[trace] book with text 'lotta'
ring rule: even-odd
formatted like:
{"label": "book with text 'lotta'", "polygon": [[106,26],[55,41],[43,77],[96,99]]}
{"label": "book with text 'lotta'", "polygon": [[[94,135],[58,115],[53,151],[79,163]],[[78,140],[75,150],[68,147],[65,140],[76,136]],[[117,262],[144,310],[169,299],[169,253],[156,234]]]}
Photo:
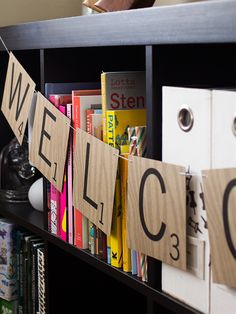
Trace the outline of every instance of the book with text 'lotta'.
{"label": "book with text 'lotta'", "polygon": [[101,75],[102,108],[103,128],[103,141],[107,143],[106,130],[107,126],[106,119],[106,112],[109,110],[121,110],[142,109],[146,107],[146,102],[145,95],[146,91],[145,78],[145,71],[127,71],[125,72],[103,72]]}

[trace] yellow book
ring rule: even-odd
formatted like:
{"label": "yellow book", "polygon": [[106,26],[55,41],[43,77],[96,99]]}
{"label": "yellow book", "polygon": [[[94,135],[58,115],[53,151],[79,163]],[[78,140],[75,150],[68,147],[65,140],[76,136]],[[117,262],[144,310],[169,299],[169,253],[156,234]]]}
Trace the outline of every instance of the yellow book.
{"label": "yellow book", "polygon": [[104,71],[101,75],[101,90],[102,108],[102,124],[103,140],[106,144],[107,142],[106,137],[107,139],[106,128],[106,113],[107,109],[106,90],[106,77]]}
{"label": "yellow book", "polygon": [[127,161],[129,154],[127,153],[123,153],[122,156],[123,157],[127,159],[121,159],[120,161],[121,181],[121,196],[122,216],[122,241],[123,261],[123,270],[126,272],[131,272],[131,251],[127,246],[127,225],[126,227],[127,219],[127,213],[126,215],[127,209],[127,191],[128,171],[128,159]]}
{"label": "yellow book", "polygon": [[[107,117],[106,121],[107,123],[107,143],[112,146],[118,148],[124,146],[128,144],[128,127],[133,126],[140,126],[146,124],[146,109],[137,109],[133,110],[111,110],[107,111]],[[120,163],[118,166],[118,171],[116,183],[115,197],[114,204],[112,224],[110,240],[111,250],[111,265],[118,267],[122,267],[122,229],[121,200]]]}
{"label": "yellow book", "polygon": [[115,196],[113,212],[112,224],[110,237],[111,257],[111,265],[118,268],[121,268],[123,264],[122,240],[122,213],[121,208],[122,210],[121,204],[120,177],[120,164],[118,164],[118,168],[116,181]]}
{"label": "yellow book", "polygon": [[107,120],[107,143],[112,146],[118,148],[121,146],[129,144],[128,143],[128,127],[135,126],[141,126],[146,124],[146,109],[138,109],[134,110],[111,110],[107,111],[106,122]]}
{"label": "yellow book", "polygon": [[101,75],[101,87],[102,103],[103,137],[103,141],[107,143],[107,133],[106,112],[109,110],[121,110],[142,109],[146,107],[146,94],[145,75],[144,71],[118,71],[116,72],[103,72]]}

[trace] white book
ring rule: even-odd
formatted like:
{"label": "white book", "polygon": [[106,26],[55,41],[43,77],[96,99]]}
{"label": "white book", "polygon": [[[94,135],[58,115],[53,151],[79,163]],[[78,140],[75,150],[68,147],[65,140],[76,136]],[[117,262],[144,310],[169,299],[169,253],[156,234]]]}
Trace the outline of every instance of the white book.
{"label": "white book", "polygon": [[[212,164],[212,168],[236,168],[236,135],[234,132],[236,127],[235,123],[236,115],[236,91],[213,90],[212,95]],[[236,308],[236,289],[233,289],[224,285],[218,284],[211,282],[211,314],[234,313]]]}
{"label": "white book", "polygon": [[210,259],[208,233],[206,226],[206,212],[203,201],[202,195],[202,183],[201,170],[211,168],[211,91],[203,89],[184,88],[172,87],[163,87],[163,161],[184,166],[192,175],[192,177],[186,177],[187,209],[187,214],[186,218],[187,222],[187,271],[180,270],[163,263],[162,266],[162,287],[163,291],[199,310],[204,313],[209,313],[210,283],[210,268],[209,263]]}

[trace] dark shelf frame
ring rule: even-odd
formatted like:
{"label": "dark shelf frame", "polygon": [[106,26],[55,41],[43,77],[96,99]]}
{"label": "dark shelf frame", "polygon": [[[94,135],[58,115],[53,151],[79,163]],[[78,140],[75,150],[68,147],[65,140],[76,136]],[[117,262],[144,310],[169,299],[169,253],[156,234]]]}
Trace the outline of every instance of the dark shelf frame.
{"label": "dark shelf frame", "polygon": [[41,236],[44,236],[45,234],[44,226],[43,221],[43,212],[38,211],[33,208],[28,202],[17,203],[0,201],[0,214],[5,216],[7,218],[11,219],[23,227]]}
{"label": "dark shelf frame", "polygon": [[[28,23],[0,28],[0,34],[5,42],[9,50],[41,49],[67,47],[87,47],[129,45],[185,44],[192,43],[229,43],[236,42],[236,2],[233,0],[214,0],[201,2],[149,8],[101,14],[97,14],[89,16],[82,16]],[[4,49],[0,44],[0,49]]]}
{"label": "dark shelf frame", "polygon": [[98,270],[108,275],[122,283],[132,288],[136,291],[156,302],[166,308],[174,310],[178,313],[200,314],[202,313],[168,295],[151,287],[147,284],[143,282],[137,277],[123,271],[108,264],[104,261],[91,254],[88,250],[82,250],[62,240],[56,236],[43,229],[43,214],[35,210],[27,203],[21,204],[7,203],[0,202],[0,213],[5,217],[11,219],[21,226],[33,232],[52,244],[55,245],[64,251],[69,253],[97,269]]}

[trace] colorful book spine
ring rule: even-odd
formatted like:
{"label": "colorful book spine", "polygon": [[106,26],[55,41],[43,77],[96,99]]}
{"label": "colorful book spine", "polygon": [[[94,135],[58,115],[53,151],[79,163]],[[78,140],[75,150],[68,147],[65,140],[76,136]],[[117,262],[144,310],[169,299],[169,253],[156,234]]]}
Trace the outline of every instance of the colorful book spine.
{"label": "colorful book spine", "polygon": [[36,236],[31,234],[31,235],[24,236],[23,245],[23,294],[24,298],[23,301],[23,305],[24,313],[30,313],[29,310],[29,303],[31,299],[30,294],[29,286],[31,281],[31,274],[29,270],[30,265],[29,250],[28,252],[29,246],[29,241],[37,238]]}
{"label": "colorful book spine", "polygon": [[[143,281],[147,281],[147,259],[145,255],[132,249],[131,251],[132,253],[132,262],[131,269],[133,274],[137,274],[137,276],[142,278]],[[130,127],[129,130],[130,150],[130,154],[135,155],[139,155],[140,157],[141,150],[138,154],[138,146],[140,150],[141,149],[140,143],[142,145],[140,136],[141,132],[139,131],[143,129],[143,127]],[[123,229],[122,229],[124,240],[123,238],[124,247],[126,244],[126,213],[126,209],[124,205],[122,208],[122,211],[124,207],[123,215],[124,217]],[[127,248],[123,248],[123,255],[127,254]],[[127,180],[126,183],[127,185]],[[125,270],[128,271],[130,270]]]}
{"label": "colorful book spine", "polygon": [[136,141],[137,156],[144,157],[148,156],[147,155],[147,131],[146,126],[136,126],[135,129],[136,137],[137,143]]}
{"label": "colorful book spine", "polygon": [[52,183],[51,185],[50,183],[50,196],[51,200],[50,205],[50,217],[51,233],[58,236],[59,232],[59,194],[57,190]]}
{"label": "colorful book spine", "polygon": [[107,130],[106,118],[107,104],[107,100],[106,93],[107,95],[106,82],[106,78],[105,73],[102,73],[101,76],[101,86],[102,104],[102,124],[103,140],[106,144],[107,142],[107,133],[106,128]]}
{"label": "colorful book spine", "polygon": [[9,301],[17,299],[18,295],[17,284],[17,269],[16,264],[17,266],[16,245],[16,238],[17,226],[12,222],[8,219],[2,218],[0,221],[0,232],[1,236],[0,245],[0,297],[4,299]]}
{"label": "colorful book spine", "polygon": [[26,283],[27,291],[26,299],[28,312],[33,314],[32,305],[33,307],[33,302],[32,293],[34,289],[33,284],[34,286],[34,279],[32,275],[32,267],[33,263],[32,256],[32,245],[33,243],[37,243],[42,240],[36,236],[34,238],[30,238],[27,242],[27,269],[26,267],[28,279]]}
{"label": "colorful book spine", "polygon": [[112,146],[118,148],[122,146],[126,145],[129,143],[128,134],[128,128],[146,124],[146,110],[144,109],[137,109],[133,110],[111,110],[107,111],[107,143]]}
{"label": "colorful book spine", "polygon": [[[94,113],[92,114],[91,115],[91,134],[93,135],[97,138],[101,140],[102,140],[102,113],[101,109],[94,109]],[[103,231],[98,228],[97,227],[97,231],[95,234],[97,237],[97,241],[94,242],[97,244],[98,250],[97,250],[99,258],[106,261],[107,259],[107,236]]]}
{"label": "colorful book spine", "polygon": [[[81,128],[82,130],[86,130],[86,109],[90,108],[92,104],[96,105],[101,104],[101,90],[85,90],[83,91],[72,91],[73,116],[73,124],[74,128]],[[82,249],[88,249],[89,245],[88,243],[89,233],[88,219],[81,213],[79,209],[74,209],[74,245]],[[76,144],[76,130],[74,133],[74,148]]]}
{"label": "colorful book spine", "polygon": [[31,283],[31,287],[32,287],[30,291],[31,291],[31,309],[30,313],[35,314],[39,313],[38,312],[38,275],[37,270],[38,266],[37,255],[37,250],[40,248],[44,247],[44,244],[41,239],[40,240],[36,242],[36,241],[31,243],[30,251],[31,257],[30,255],[31,261],[31,270],[30,268],[31,274],[31,279],[32,277]]}
{"label": "colorful book spine", "polygon": [[[129,154],[132,155],[137,155],[136,147],[137,139],[135,129],[135,127],[129,127],[128,130],[128,137],[130,145],[129,148]],[[137,275],[138,271],[137,266],[137,251],[133,249],[131,249],[131,270],[133,275]]]}
{"label": "colorful book spine", "polygon": [[[73,192],[72,193],[73,187],[72,189],[73,179],[73,133],[71,130],[70,132],[68,144],[67,168],[67,225],[68,241],[71,245],[72,244],[74,243],[73,238],[74,240],[74,210],[72,198]],[[72,104],[67,104],[67,108],[66,109],[67,117],[71,119],[72,121]]]}
{"label": "colorful book spine", "polygon": [[[90,133],[97,137],[101,140],[102,140],[102,113],[95,113],[91,115],[91,125],[92,133]],[[100,128],[100,132],[97,132],[97,129]]]}
{"label": "colorful book spine", "polygon": [[[89,249],[92,255],[93,254],[97,254],[98,258],[105,260],[107,259],[107,251],[106,238],[106,234],[90,221],[89,222]],[[102,118],[102,110],[98,108],[94,107],[86,110],[87,122],[87,127],[86,131],[90,134],[96,137],[101,140],[102,140],[102,135],[101,131],[102,121],[101,116]],[[100,130],[98,128],[99,126]]]}
{"label": "colorful book spine", "polygon": [[[147,151],[147,137],[146,126],[137,126],[135,127],[136,141],[136,146],[137,156],[144,157],[146,157]],[[147,274],[148,274],[147,269],[147,256],[144,254],[140,252],[138,252],[138,269],[140,269],[140,276],[142,279],[142,281],[146,282],[148,281]]]}
{"label": "colorful book spine", "polygon": [[23,314],[24,312],[24,307],[23,309],[24,303],[24,279],[23,260],[24,257],[23,252],[23,247],[24,237],[27,235],[29,235],[29,232],[24,230],[18,230],[17,233],[16,245],[17,263],[17,271],[18,291],[18,309],[17,313],[19,314]]}
{"label": "colorful book spine", "polygon": [[63,185],[62,192],[59,193],[60,197],[60,206],[59,211],[60,209],[59,220],[59,234],[60,238],[66,242],[67,240],[67,176],[65,171],[63,179]]}
{"label": "colorful book spine", "polygon": [[110,264],[111,264],[111,241],[110,236],[107,235],[107,263]]}
{"label": "colorful book spine", "polygon": [[47,229],[49,232],[53,232],[51,230],[51,185],[49,181],[46,181],[46,186],[47,208]]}
{"label": "colorful book spine", "polygon": [[[67,241],[67,178],[66,169],[65,167],[63,179],[63,184],[62,191],[57,193],[59,193],[59,235],[62,240]],[[64,105],[60,105],[59,108],[60,112],[62,112],[65,116],[66,114],[66,108]],[[66,168],[67,166],[67,161],[66,163]]]}
{"label": "colorful book spine", "polygon": [[[83,224],[85,225],[83,222],[83,216],[79,209],[75,208],[74,209],[74,245],[80,248],[83,248]],[[79,128],[80,128],[80,107],[79,98],[75,96],[74,91],[72,91],[72,97],[73,117],[73,125],[74,129]],[[76,141],[76,131],[74,131],[74,135],[73,140],[74,148],[72,149],[75,149]]]}
{"label": "colorful book spine", "polygon": [[39,311],[37,311],[41,314],[46,314],[46,292],[45,273],[45,253],[44,248],[41,248],[37,250],[37,256],[38,266],[37,270],[38,280],[38,307]]}
{"label": "colorful book spine", "polygon": [[[146,109],[137,109],[135,110],[111,110],[107,111],[107,143],[112,146],[117,148],[122,147],[128,144],[128,128],[131,126],[142,125],[146,123]],[[121,208],[120,177],[120,166],[118,166],[117,178],[115,195],[113,217],[111,233],[110,239],[111,247],[111,265],[118,267],[122,267],[122,217]]]}
{"label": "colorful book spine", "polygon": [[[122,267],[123,262],[122,255],[122,238],[121,229],[122,231],[121,222],[121,207],[120,180],[120,174],[118,169],[118,171],[116,180],[115,195],[113,211],[112,224],[111,233],[109,237],[110,245],[110,259],[111,265],[119,268]],[[115,120],[114,112],[113,112],[109,115],[107,112],[107,120],[108,124],[107,129],[107,138],[108,144],[114,147],[116,147],[114,135],[116,125]],[[119,164],[118,167],[119,169]]]}
{"label": "colorful book spine", "polygon": [[[61,227],[61,222],[62,224],[64,212],[61,212],[61,208],[60,201],[64,202],[60,192],[54,187],[52,183],[50,185],[50,200],[51,198],[50,206],[49,223],[51,231],[51,233],[60,236],[63,234],[62,236],[64,240],[64,234]],[[48,98],[52,103],[58,109],[65,114],[65,107],[67,103],[71,103],[72,98],[71,94],[50,94],[49,93]],[[64,184],[63,186],[63,191],[64,189]]]}
{"label": "colorful book spine", "polygon": [[17,312],[17,300],[12,301],[8,301],[3,299],[0,299],[0,314],[16,314]]}
{"label": "colorful book spine", "polygon": [[121,156],[125,158],[121,158],[120,162],[121,178],[121,196],[122,216],[122,240],[123,260],[123,270],[126,272],[131,272],[131,251],[127,246],[127,228],[126,224],[127,220],[127,191],[128,171],[128,153],[123,153]]}
{"label": "colorful book spine", "polygon": [[90,109],[86,109],[86,131],[90,134],[92,134],[91,123],[92,125],[91,120],[91,116],[94,112],[94,109],[88,108]]}
{"label": "colorful book spine", "polygon": [[[88,244],[90,253],[93,255],[97,254],[96,251],[96,227],[89,219],[88,224]],[[92,121],[91,116],[94,112],[94,110],[93,108],[90,108],[86,109],[86,132],[92,135]]]}
{"label": "colorful book spine", "polygon": [[113,214],[113,217],[112,226],[110,238],[111,252],[111,265],[118,268],[121,268],[123,264],[122,240],[122,212],[121,201],[121,197],[120,184],[121,186],[120,177],[120,165],[118,165],[118,171],[116,180],[115,195]]}
{"label": "colorful book spine", "polygon": [[89,249],[91,254],[94,255],[95,255],[96,251],[96,240],[95,242],[96,234],[96,227],[90,220],[89,223]]}

